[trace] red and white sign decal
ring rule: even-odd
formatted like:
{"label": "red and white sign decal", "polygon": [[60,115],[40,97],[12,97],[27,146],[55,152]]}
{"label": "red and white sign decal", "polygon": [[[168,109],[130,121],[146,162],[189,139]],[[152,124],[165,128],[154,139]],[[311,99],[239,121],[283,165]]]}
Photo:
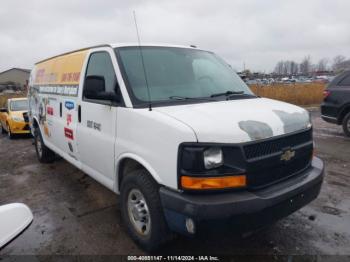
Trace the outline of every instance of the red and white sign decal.
{"label": "red and white sign decal", "polygon": [[64,133],[66,138],[67,137],[69,139],[74,140],[73,131],[73,130],[68,128],[64,128]]}
{"label": "red and white sign decal", "polygon": [[48,106],[47,109],[47,114],[49,115],[53,115],[53,110],[54,112],[53,108]]}
{"label": "red and white sign decal", "polygon": [[72,115],[71,114],[67,114],[66,118],[67,122],[67,126],[69,126],[69,125],[72,121]]}

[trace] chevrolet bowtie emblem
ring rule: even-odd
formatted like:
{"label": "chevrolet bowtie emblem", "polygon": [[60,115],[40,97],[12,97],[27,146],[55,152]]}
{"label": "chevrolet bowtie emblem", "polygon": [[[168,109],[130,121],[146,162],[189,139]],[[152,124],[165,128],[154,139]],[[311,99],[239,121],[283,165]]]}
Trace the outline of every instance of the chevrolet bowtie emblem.
{"label": "chevrolet bowtie emblem", "polygon": [[281,161],[290,161],[295,155],[295,151],[294,151],[290,149],[289,149],[285,151],[284,151],[280,158]]}

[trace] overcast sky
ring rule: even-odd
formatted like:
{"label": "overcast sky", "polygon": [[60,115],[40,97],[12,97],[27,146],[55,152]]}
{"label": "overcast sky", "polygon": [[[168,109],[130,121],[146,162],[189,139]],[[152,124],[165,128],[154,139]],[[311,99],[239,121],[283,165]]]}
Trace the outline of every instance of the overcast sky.
{"label": "overcast sky", "polygon": [[0,11],[0,71],[13,67],[31,68],[36,61],[70,50],[102,43],[128,42],[137,40],[133,19],[132,10],[136,11],[142,42],[162,42],[188,45],[192,44],[216,52],[237,70],[242,70],[243,62],[250,70],[270,72],[278,60],[285,59],[299,61],[306,55],[310,55],[314,64],[322,57],[332,58],[339,54],[350,57],[350,0],[344,0],[198,0],[153,0],[147,1],[137,0],[88,0],[1,0]]}

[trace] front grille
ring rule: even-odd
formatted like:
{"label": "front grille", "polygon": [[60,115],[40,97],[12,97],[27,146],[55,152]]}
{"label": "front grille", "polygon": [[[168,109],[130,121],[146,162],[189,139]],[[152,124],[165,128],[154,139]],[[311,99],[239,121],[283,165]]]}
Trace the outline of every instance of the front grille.
{"label": "front grille", "polygon": [[309,130],[299,133],[288,136],[281,137],[273,140],[270,140],[258,143],[255,143],[244,146],[244,152],[247,159],[252,159],[261,157],[275,153],[279,152],[285,148],[292,147],[310,142],[312,139],[312,131],[310,128]]}
{"label": "front grille", "polygon": [[[310,166],[313,150],[312,129],[302,132],[272,139],[243,146],[243,149],[247,160],[246,165],[246,169],[249,189],[259,189],[288,178],[298,174]],[[284,153],[286,149],[294,150],[295,155],[288,161],[281,159],[282,154]]]}
{"label": "front grille", "polygon": [[23,114],[23,118],[25,122],[29,122],[29,120],[28,113],[26,112],[24,113]]}
{"label": "front grille", "polygon": [[248,184],[251,189],[259,189],[286,179],[295,175],[296,175],[308,167],[309,167],[311,160],[311,152],[310,149],[306,156],[296,159],[290,163],[284,164],[280,163],[275,165],[268,168],[262,168],[258,170],[254,171],[248,173]]}

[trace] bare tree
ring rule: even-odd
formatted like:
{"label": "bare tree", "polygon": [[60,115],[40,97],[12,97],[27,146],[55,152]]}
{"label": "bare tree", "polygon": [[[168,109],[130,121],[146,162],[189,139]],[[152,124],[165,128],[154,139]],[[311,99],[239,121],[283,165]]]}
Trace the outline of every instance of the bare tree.
{"label": "bare tree", "polygon": [[342,55],[337,55],[335,58],[334,56],[333,63],[332,67],[334,71],[338,71],[342,70],[342,64],[346,61],[346,57]]}
{"label": "bare tree", "polygon": [[298,64],[294,61],[290,61],[290,74],[295,75],[298,73]]}
{"label": "bare tree", "polygon": [[289,60],[285,60],[287,61],[280,60],[276,65],[274,71],[276,74],[283,75],[293,75],[298,73],[298,65],[295,61]]}
{"label": "bare tree", "polygon": [[311,62],[311,58],[309,54],[308,56],[304,57],[301,63],[300,64],[300,72],[304,75],[308,75],[311,71],[312,64]]}
{"label": "bare tree", "polygon": [[284,61],[283,66],[283,73],[284,75],[288,75],[290,70],[290,65],[289,61]]}
{"label": "bare tree", "polygon": [[328,70],[329,59],[327,58],[324,58],[320,59],[318,63],[316,68],[318,72],[319,71],[324,71]]}
{"label": "bare tree", "polygon": [[284,61],[280,61],[276,64],[274,72],[279,75],[282,75],[283,73]]}

